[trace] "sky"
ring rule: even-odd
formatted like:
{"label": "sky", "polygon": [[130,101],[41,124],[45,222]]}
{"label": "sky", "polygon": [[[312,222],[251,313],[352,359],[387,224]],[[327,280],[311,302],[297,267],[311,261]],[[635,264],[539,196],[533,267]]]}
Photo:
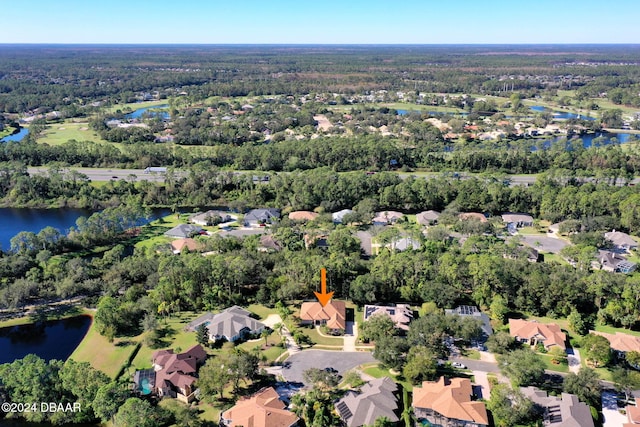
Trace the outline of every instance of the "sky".
{"label": "sky", "polygon": [[298,0],[69,0],[0,0],[0,9],[3,17],[0,32],[0,43],[58,43],[171,44],[457,44],[600,43],[640,43],[640,5],[637,0],[540,0],[534,1],[510,0],[330,0],[320,1]]}

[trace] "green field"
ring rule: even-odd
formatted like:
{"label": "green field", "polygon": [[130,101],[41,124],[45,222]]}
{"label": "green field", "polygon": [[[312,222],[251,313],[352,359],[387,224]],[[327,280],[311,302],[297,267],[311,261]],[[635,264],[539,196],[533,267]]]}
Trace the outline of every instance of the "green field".
{"label": "green field", "polygon": [[166,100],[158,100],[141,102],[120,104],[116,104],[103,108],[105,113],[120,111],[127,113],[138,109],[167,104],[170,102]]}
{"label": "green field", "polygon": [[109,343],[107,339],[99,334],[95,327],[93,321],[86,336],[72,354],[69,358],[77,361],[90,363],[92,367],[101,371],[108,375],[109,377],[114,378],[131,355],[135,348],[135,342],[127,339],[121,340],[115,340],[114,343]]}
{"label": "green field", "polygon": [[[111,144],[104,140],[94,131],[89,128],[88,122],[77,122],[68,120],[61,123],[55,123],[48,125],[42,136],[38,138],[38,143],[45,143],[51,145],[60,145],[72,139],[79,141],[89,141],[97,143],[102,143]],[[119,144],[112,144],[116,146]]]}
{"label": "green field", "polygon": [[15,128],[11,126],[4,126],[6,127],[2,130],[0,130],[0,139],[5,137],[6,136],[13,134],[13,133],[15,130]]}

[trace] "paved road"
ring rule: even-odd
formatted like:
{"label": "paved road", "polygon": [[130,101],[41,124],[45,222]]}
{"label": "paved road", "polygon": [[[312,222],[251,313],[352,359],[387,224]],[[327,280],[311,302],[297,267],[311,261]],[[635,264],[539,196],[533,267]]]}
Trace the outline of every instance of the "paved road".
{"label": "paved road", "polygon": [[[75,170],[86,175],[93,181],[105,181],[123,179],[128,179],[136,181],[141,181],[145,180],[155,182],[160,182],[164,181],[164,173],[155,174],[151,173],[147,174],[141,169],[93,168],[82,168],[70,167],[65,170]],[[504,179],[509,182],[510,186],[522,185],[527,186],[531,185],[536,182],[537,177],[529,175],[505,175]],[[421,173],[417,175],[410,173],[397,173],[403,179],[413,176],[417,178],[431,179],[444,175],[439,173]],[[28,167],[29,174],[39,174],[48,172],[48,167]],[[460,173],[459,179],[466,179],[475,176],[481,178],[481,175],[466,173]],[[579,178],[584,181],[594,181],[597,179],[590,177]],[[636,184],[640,184],[640,177],[632,180],[631,183]],[[617,185],[626,184],[626,181],[618,180]],[[236,171],[232,173],[246,173],[242,171]],[[176,174],[185,173],[177,171]]]}
{"label": "paved road", "polygon": [[[117,169],[113,168],[109,169],[91,168],[63,168],[62,172],[73,170],[85,175],[92,181],[105,181],[125,179],[126,180],[142,181],[146,180],[152,182],[163,182],[165,178],[165,174],[161,173],[145,173],[143,169]],[[49,168],[45,167],[29,167],[27,170],[30,175],[42,174],[46,174],[49,172]]]}
{"label": "paved road", "polygon": [[539,251],[544,252],[554,253],[554,254],[558,253],[565,247],[569,244],[565,241],[558,238],[549,237],[544,235],[520,235],[522,243]]}
{"label": "paved road", "polygon": [[306,350],[293,355],[285,360],[285,366],[282,370],[282,375],[287,381],[304,383],[303,372],[310,368],[331,368],[335,369],[342,375],[349,370],[354,368],[360,364],[374,362],[375,360],[370,352],[366,351],[360,352],[328,351],[324,350]]}

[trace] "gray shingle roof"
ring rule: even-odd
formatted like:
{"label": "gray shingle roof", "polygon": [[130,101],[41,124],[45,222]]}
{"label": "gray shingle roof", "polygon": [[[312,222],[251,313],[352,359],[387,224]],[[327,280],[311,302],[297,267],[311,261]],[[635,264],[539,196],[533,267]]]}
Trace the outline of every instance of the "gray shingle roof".
{"label": "gray shingle roof", "polygon": [[207,327],[209,334],[211,338],[223,338],[230,340],[234,337],[240,335],[245,329],[248,332],[256,332],[263,329],[265,325],[257,320],[249,316],[251,313],[237,306],[233,306],[217,314],[207,313],[197,318],[188,325],[188,329],[195,330],[200,324],[208,322]]}
{"label": "gray shingle roof", "polygon": [[398,401],[394,394],[397,390],[397,386],[389,377],[383,377],[372,381],[362,387],[361,393],[349,392],[341,399],[336,404],[336,408],[344,422],[350,427],[357,427],[365,425],[373,425],[377,418],[386,417],[393,422],[400,421],[395,412],[398,408]]}
{"label": "gray shingle roof", "polygon": [[181,224],[164,233],[165,236],[179,238],[185,238],[189,237],[194,233],[198,233],[202,231],[202,227],[196,225],[188,224]]}

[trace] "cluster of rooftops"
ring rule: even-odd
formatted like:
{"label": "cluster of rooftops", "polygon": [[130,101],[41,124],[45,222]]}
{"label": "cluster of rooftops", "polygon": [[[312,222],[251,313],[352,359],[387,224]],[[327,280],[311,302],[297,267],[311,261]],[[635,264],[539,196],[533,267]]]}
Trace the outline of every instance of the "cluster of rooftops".
{"label": "cluster of rooftops", "polygon": [[[441,378],[436,381],[426,381],[414,388],[412,405],[417,418],[436,425],[445,422],[468,426],[489,426],[489,421],[484,403],[475,400],[471,382],[465,378]],[[196,397],[197,370],[204,362],[208,354],[199,344],[182,353],[175,353],[171,350],[157,350],[152,357],[153,369],[135,372],[134,380],[137,390],[144,394],[153,393],[160,397],[173,397],[188,403]],[[398,422],[399,409],[397,385],[387,377],[370,381],[358,391],[349,391],[335,403],[336,411],[348,427],[370,425],[380,416]],[[248,398],[243,399],[221,415],[221,424],[227,426],[251,425],[255,427],[295,426],[299,423],[298,417],[290,411],[274,389],[269,386]],[[205,324],[210,340],[234,341],[262,330],[266,326],[241,307],[233,306],[215,314],[207,313],[193,320],[186,328],[192,331]],[[593,423],[588,406],[578,401],[576,396],[564,393],[560,396],[547,396],[546,392],[528,386],[521,391],[542,409],[546,425],[590,427]],[[557,324],[518,319],[509,319],[510,334],[519,341],[533,345],[541,344],[548,349],[555,346],[566,350],[567,337]],[[301,305],[300,318],[302,322],[327,325],[331,329],[345,329],[345,301],[331,300],[324,307],[318,302],[306,302]],[[379,315],[389,316],[400,329],[408,329],[413,318],[413,311],[408,304],[397,304],[392,306],[365,305],[364,310],[364,321]],[[591,331],[607,338],[614,350],[623,353],[640,350],[640,338],[622,333],[610,334]],[[447,311],[449,315],[470,316],[480,319],[486,336],[492,333],[488,317],[475,306],[461,306]],[[635,412],[629,411],[630,422],[640,417]]]}

